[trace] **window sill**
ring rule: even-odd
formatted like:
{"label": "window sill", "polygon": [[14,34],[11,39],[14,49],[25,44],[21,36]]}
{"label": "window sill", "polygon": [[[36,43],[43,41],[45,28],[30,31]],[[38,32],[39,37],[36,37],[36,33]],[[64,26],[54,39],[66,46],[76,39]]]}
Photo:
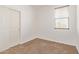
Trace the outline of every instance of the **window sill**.
{"label": "window sill", "polygon": [[53,29],[64,30],[69,30],[69,28],[55,28]]}

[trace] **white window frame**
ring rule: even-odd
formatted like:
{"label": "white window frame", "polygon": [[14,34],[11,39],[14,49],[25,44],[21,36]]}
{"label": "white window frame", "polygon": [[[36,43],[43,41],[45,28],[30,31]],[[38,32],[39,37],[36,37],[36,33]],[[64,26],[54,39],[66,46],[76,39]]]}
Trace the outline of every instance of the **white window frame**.
{"label": "white window frame", "polygon": [[[57,19],[61,19],[68,18],[68,28],[63,28],[65,27],[62,28],[56,27],[56,19],[58,18],[55,18],[55,29],[65,29],[69,30],[69,16],[67,17],[59,18]],[[54,10],[66,7],[69,7],[69,5],[64,5],[66,6],[62,6],[54,8]],[[68,12],[69,14],[69,10],[68,8]]]}

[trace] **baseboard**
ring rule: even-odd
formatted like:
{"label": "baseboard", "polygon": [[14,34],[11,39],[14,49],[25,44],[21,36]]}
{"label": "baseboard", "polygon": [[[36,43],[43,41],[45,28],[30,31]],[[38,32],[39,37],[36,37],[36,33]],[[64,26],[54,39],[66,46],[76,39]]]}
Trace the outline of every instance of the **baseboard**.
{"label": "baseboard", "polygon": [[63,41],[59,41],[54,38],[53,39],[49,38],[42,36],[44,37],[40,36],[35,36],[35,38],[38,38],[48,40],[56,42],[62,43],[70,45],[76,46],[76,47],[79,53],[79,46],[78,48],[77,44],[73,44]]}
{"label": "baseboard", "polygon": [[58,42],[70,45],[76,45],[74,44],[63,41],[58,40],[54,38],[53,39],[49,38],[42,36],[44,37],[40,36],[35,36],[30,38],[26,41],[23,41],[18,44],[22,44],[29,41],[34,39],[37,38],[43,39],[51,41]]}
{"label": "baseboard", "polygon": [[22,41],[18,44],[22,44],[32,40],[38,37],[35,36],[33,37],[27,39],[29,40],[23,41]]}
{"label": "baseboard", "polygon": [[36,36],[34,37],[32,37],[25,41],[20,41],[16,43],[12,44],[11,45],[4,48],[0,50],[0,52],[4,51],[14,46],[22,44],[34,39],[37,38]]}
{"label": "baseboard", "polygon": [[53,39],[45,37],[39,36],[35,36],[38,38],[39,38],[52,41],[63,43],[71,45],[76,45],[74,44],[73,44],[63,41],[58,40],[54,38]]}
{"label": "baseboard", "polygon": [[14,46],[18,45],[18,43],[14,43],[16,44],[13,44],[9,46],[8,46],[5,48],[0,50],[0,52],[4,51]]}
{"label": "baseboard", "polygon": [[19,42],[18,44],[16,43],[10,46],[9,46],[6,48],[2,50],[1,51],[1,52],[10,48],[11,47],[21,44],[25,43],[36,38],[38,38],[51,41],[58,42],[70,45],[76,46],[78,50],[79,53],[78,45],[77,47],[75,44],[71,44],[66,42],[60,41],[55,40],[55,38],[52,39],[50,38],[39,36],[35,36],[33,37],[32,37],[25,41]]}

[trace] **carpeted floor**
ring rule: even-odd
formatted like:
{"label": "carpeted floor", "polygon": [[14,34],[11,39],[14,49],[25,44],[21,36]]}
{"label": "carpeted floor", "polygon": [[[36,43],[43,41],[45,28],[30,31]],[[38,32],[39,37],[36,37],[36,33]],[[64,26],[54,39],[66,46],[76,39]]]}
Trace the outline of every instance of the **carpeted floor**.
{"label": "carpeted floor", "polygon": [[73,46],[61,43],[50,41],[42,39],[37,38],[35,39],[30,41],[23,44],[12,47],[9,49],[2,52],[0,53],[3,54],[74,54],[78,53],[78,52],[75,46]]}

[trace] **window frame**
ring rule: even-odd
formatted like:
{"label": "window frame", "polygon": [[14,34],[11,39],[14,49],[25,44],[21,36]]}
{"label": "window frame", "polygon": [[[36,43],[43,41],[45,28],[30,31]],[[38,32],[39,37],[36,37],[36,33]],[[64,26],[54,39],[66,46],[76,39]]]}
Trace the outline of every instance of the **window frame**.
{"label": "window frame", "polygon": [[[62,28],[56,27],[56,19],[58,18],[55,18],[55,29],[64,29],[69,30],[69,21],[70,15],[67,17],[61,17],[57,19],[63,19],[68,18],[68,28],[63,28],[65,27]],[[55,10],[58,9],[66,7],[70,8],[68,7],[71,5],[64,5],[66,6],[62,6],[54,8],[54,18],[55,16]],[[69,8],[68,10],[68,15],[69,13]]]}

